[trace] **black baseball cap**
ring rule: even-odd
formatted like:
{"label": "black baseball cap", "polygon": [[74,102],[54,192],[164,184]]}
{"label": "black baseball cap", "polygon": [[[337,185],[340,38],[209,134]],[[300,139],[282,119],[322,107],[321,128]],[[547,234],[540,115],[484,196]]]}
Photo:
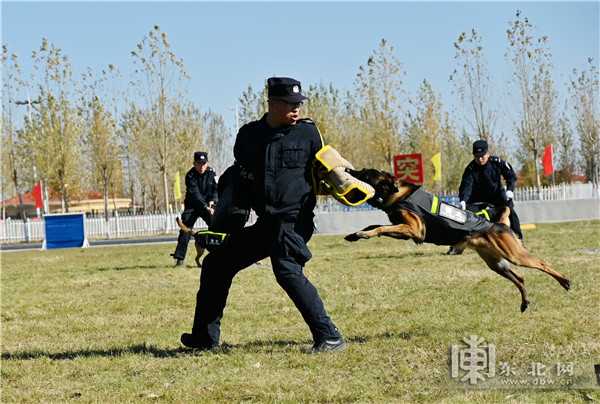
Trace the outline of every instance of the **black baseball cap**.
{"label": "black baseball cap", "polygon": [[267,80],[268,86],[268,97],[275,97],[289,103],[298,103],[308,99],[301,92],[301,83],[295,79],[284,77],[272,77]]}
{"label": "black baseball cap", "polygon": [[208,158],[207,153],[208,152],[198,151],[194,153],[194,161],[198,163],[206,163],[208,162]]}
{"label": "black baseball cap", "polygon": [[485,155],[488,151],[488,145],[487,141],[483,140],[478,140],[473,143],[473,155],[476,157],[481,157]]}

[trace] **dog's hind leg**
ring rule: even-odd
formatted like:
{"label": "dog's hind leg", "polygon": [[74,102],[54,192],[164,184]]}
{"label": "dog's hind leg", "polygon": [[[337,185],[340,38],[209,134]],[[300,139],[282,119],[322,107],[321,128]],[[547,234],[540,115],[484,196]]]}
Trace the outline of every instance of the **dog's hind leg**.
{"label": "dog's hind leg", "polygon": [[496,243],[504,258],[515,265],[523,266],[538,269],[554,277],[565,290],[570,290],[570,281],[561,274],[542,261],[532,256],[530,252],[524,248],[518,239],[511,234],[505,233],[500,236],[500,238],[495,240],[490,237],[490,241]]}
{"label": "dog's hind leg", "polygon": [[200,260],[205,251],[204,247],[203,249],[196,241],[195,245],[196,251],[196,255],[195,259],[198,268],[201,268],[202,266],[200,262]]}
{"label": "dog's hind leg", "polygon": [[510,227],[510,222],[509,217],[511,212],[510,207],[506,206],[507,207],[504,207],[503,211],[500,216],[497,222],[502,223]]}
{"label": "dog's hind leg", "polygon": [[490,269],[514,283],[519,290],[522,299],[521,308],[521,312],[525,311],[530,303],[525,285],[524,278],[515,272],[513,270],[507,260],[499,256],[477,249],[475,250],[486,263]]}

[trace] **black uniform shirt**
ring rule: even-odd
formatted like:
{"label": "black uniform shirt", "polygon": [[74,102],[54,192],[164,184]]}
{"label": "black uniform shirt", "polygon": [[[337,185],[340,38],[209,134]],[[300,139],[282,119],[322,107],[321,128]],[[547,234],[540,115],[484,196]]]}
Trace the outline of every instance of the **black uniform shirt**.
{"label": "black uniform shirt", "polygon": [[312,187],[311,172],[311,164],[317,152],[324,146],[324,142],[314,122],[310,120],[300,120],[294,125],[278,129],[272,129],[266,124],[266,113],[260,120],[254,121],[243,126],[238,133],[234,147],[234,156],[236,161],[254,177],[252,201],[252,207],[259,217],[284,218],[292,218],[302,214],[311,214],[317,201]]}
{"label": "black uniform shirt", "polygon": [[216,173],[211,167],[207,167],[206,171],[201,175],[194,166],[193,168],[189,170],[185,177],[186,191],[185,201],[186,208],[202,209],[207,207],[209,202],[212,201],[217,202],[218,195],[217,192],[217,183],[215,179]]}
{"label": "black uniform shirt", "polygon": [[504,177],[507,190],[514,191],[515,186],[517,179],[516,175],[510,164],[498,157],[494,156],[490,156],[488,162],[482,166],[478,165],[475,161],[471,161],[464,171],[459,190],[459,197],[461,201],[465,201],[467,204],[477,202],[486,202],[498,206],[505,206],[507,201],[501,178]]}

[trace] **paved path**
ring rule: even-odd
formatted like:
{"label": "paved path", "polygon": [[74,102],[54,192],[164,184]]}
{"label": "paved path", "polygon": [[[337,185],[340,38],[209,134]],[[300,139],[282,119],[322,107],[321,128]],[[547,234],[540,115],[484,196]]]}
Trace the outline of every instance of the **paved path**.
{"label": "paved path", "polygon": [[[160,237],[139,238],[127,239],[113,239],[91,240],[89,241],[90,247],[123,245],[146,244],[169,243],[177,243],[177,236],[162,236]],[[3,252],[29,250],[39,250],[43,247],[41,242],[39,243],[25,243],[0,245],[0,250]]]}

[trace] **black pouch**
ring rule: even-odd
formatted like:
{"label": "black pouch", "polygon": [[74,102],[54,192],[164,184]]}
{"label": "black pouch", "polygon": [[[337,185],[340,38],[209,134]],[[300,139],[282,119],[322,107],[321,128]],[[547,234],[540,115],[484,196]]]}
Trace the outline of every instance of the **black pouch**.
{"label": "black pouch", "polygon": [[312,258],[312,255],[307,245],[301,236],[291,229],[284,229],[282,236],[283,243],[287,254],[295,260],[298,264],[302,265],[302,266]]}
{"label": "black pouch", "polygon": [[198,231],[194,236],[195,240],[201,247],[206,249],[210,252],[224,243],[227,236],[225,233],[218,233],[210,231]]}

